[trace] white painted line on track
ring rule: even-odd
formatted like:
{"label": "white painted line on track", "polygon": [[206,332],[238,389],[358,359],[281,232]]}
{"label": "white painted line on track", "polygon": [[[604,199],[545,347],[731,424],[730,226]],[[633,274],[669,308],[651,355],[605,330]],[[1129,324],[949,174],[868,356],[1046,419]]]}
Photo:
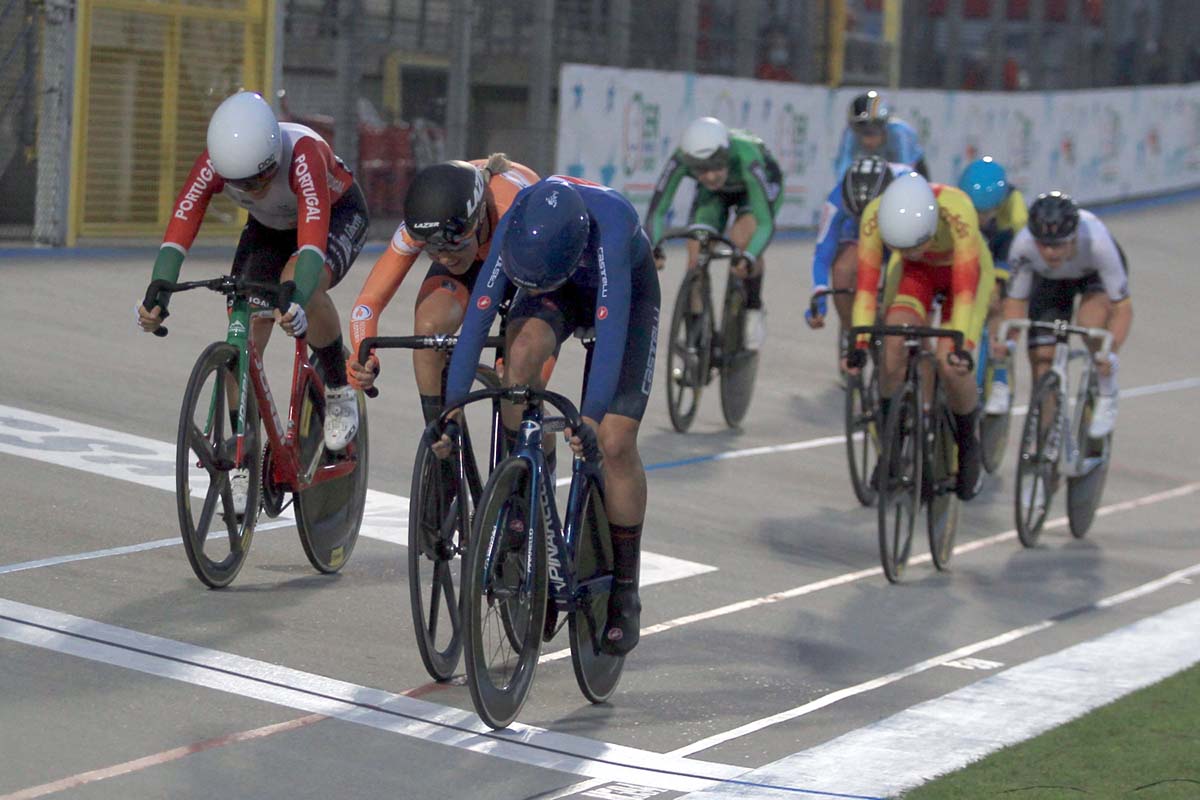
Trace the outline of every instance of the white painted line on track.
{"label": "white painted line on track", "polygon": [[[901,670],[849,687],[831,693],[802,705],[743,725],[674,750],[669,754],[684,756],[694,754],[786,721],[792,720],[829,706],[841,700],[868,692],[954,660],[1002,645],[1052,627],[1060,622],[1060,618],[1051,618],[1003,633],[924,660]],[[1199,563],[1121,593],[1103,599],[1091,605],[1091,609],[1106,609],[1184,581],[1200,572]],[[1199,649],[1194,660],[1200,660]]]}
{"label": "white painted line on track", "polygon": [[0,638],[111,665],[300,710],[543,769],[676,791],[694,791],[746,772],[745,768],[680,758],[518,724],[500,732],[490,731],[473,713],[248,658],[151,635],[0,598]]}
{"label": "white painted line on track", "polygon": [[[0,452],[175,493],[175,445],[135,435],[76,422],[0,404]],[[360,536],[386,541],[403,546],[407,545],[408,501],[406,497],[368,489]],[[717,567],[646,551],[642,559],[643,584],[649,586],[715,571]],[[114,555],[121,555],[178,544],[180,539],[164,539],[123,547],[43,559],[0,567],[1,574]],[[260,524],[255,530],[262,531],[293,525],[294,519],[290,507],[277,520]],[[207,478],[202,469],[196,468],[192,474],[206,486]]]}
{"label": "white painted line on track", "polygon": [[[742,789],[743,784],[802,785],[820,791],[891,797],[940,775],[956,770],[1001,748],[1023,741],[1200,662],[1200,601],[1194,601],[1146,618],[1097,638],[1027,662],[950,693],[912,707],[883,720],[745,774],[735,785],[721,785],[688,796],[701,800],[795,797],[793,793],[756,789],[752,794]],[[1200,565],[1168,575],[1163,581],[1175,582],[1200,570]],[[1109,606],[1122,601],[1108,597]]]}

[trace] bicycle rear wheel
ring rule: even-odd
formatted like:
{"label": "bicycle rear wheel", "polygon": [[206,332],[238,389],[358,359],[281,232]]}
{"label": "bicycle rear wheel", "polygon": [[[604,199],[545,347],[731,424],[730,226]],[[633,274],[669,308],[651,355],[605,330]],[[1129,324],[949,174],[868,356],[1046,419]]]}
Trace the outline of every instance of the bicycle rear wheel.
{"label": "bicycle rear wheel", "polygon": [[878,526],[881,561],[885,575],[891,583],[900,581],[910,553],[916,517],[920,507],[922,476],[922,437],[921,412],[917,386],[907,382],[900,395],[893,400],[885,424],[878,476]]}
{"label": "bicycle rear wheel", "polygon": [[353,458],[356,462],[354,469],[344,476],[314,484],[308,488],[295,493],[296,522],[300,540],[306,556],[316,570],[323,573],[334,573],[341,569],[349,558],[357,541],[364,511],[368,476],[368,448],[369,438],[365,400],[362,391],[356,393],[360,425],[354,440],[341,452],[330,452],[324,449],[324,396],[311,381],[304,389],[298,434],[301,469],[306,469],[318,458],[321,467]]}
{"label": "bicycle rear wheel", "polygon": [[752,399],[759,357],[758,351],[745,349],[744,338],[746,307],[745,290],[740,280],[731,275],[727,282],[723,307],[720,340],[721,345],[720,388],[722,412],[727,425],[734,428],[739,427],[747,412]]}
{"label": "bicycle rear wheel", "polygon": [[407,554],[411,612],[419,651],[426,670],[437,681],[449,680],[457,667],[462,649],[462,622],[459,598],[453,575],[456,556],[461,554],[466,537],[462,535],[469,520],[468,509],[462,506],[468,502],[469,492],[459,490],[453,467],[458,460],[440,460],[423,439],[417,450],[409,502],[408,550]]}
{"label": "bicycle rear wheel", "polygon": [[[208,346],[195,363],[184,393],[177,436],[176,471],[176,496],[180,529],[186,554],[196,576],[209,587],[220,588],[230,584],[243,565],[251,543],[259,507],[260,469],[258,410],[254,392],[246,396],[246,434],[242,464],[236,464],[236,443],[229,414],[227,383],[236,384],[239,350],[226,342],[214,342]],[[232,471],[240,466],[249,473],[245,514],[236,515],[230,483]],[[193,495],[204,498],[200,509],[195,509],[191,503]]]}
{"label": "bicycle rear wheel", "polygon": [[1030,548],[1035,546],[1048,512],[1057,481],[1058,465],[1058,432],[1061,428],[1060,380],[1057,374],[1048,371],[1039,380],[1032,395],[1023,429],[1018,457],[1015,491],[1015,513],[1018,536],[1024,546]]}
{"label": "bicycle rear wheel", "polygon": [[592,485],[582,516],[582,525],[575,546],[575,573],[579,585],[576,598],[577,608],[569,618],[569,631],[572,662],[578,686],[585,697],[592,703],[605,703],[614,692],[622,674],[624,657],[611,655],[602,651],[600,643],[606,624],[613,562],[610,531],[602,493],[598,486]]}
{"label": "bicycle rear wheel", "polygon": [[870,506],[875,502],[877,493],[870,483],[870,477],[878,458],[878,423],[876,417],[877,410],[878,384],[873,365],[868,363],[859,374],[849,376],[845,394],[845,423],[847,456],[852,486],[856,497],[863,506]]}
{"label": "bicycle rear wheel", "polygon": [[1083,538],[1091,527],[1105,485],[1111,453],[1112,433],[1100,439],[1094,439],[1089,436],[1089,429],[1098,391],[1093,374],[1089,385],[1076,439],[1081,448],[1081,474],[1067,479],[1067,505],[1069,528],[1075,538]]}
{"label": "bicycle rear wheel", "polygon": [[958,455],[954,432],[954,425],[943,388],[939,386],[935,395],[933,412],[930,416],[930,429],[924,437],[928,450],[925,467],[928,473],[924,481],[929,493],[926,510],[929,545],[933,563],[939,571],[948,569],[953,551],[961,505],[956,493]]}
{"label": "bicycle rear wheel", "polygon": [[[1012,398],[1015,392],[1015,370],[1009,369],[1010,401],[1005,412],[1001,414],[980,414],[980,436],[982,465],[989,474],[994,474],[999,468],[1003,460],[1012,417]],[[985,407],[991,393],[995,367],[995,361],[989,357],[986,367],[983,391],[981,399],[981,408]]]}
{"label": "bicycle rear wheel", "polygon": [[524,458],[510,458],[498,465],[485,486],[474,521],[468,567],[464,577],[464,641],[467,682],[476,712],[487,725],[496,729],[506,727],[516,718],[531,688],[539,656],[547,594],[547,552],[539,515],[531,506],[532,469]]}
{"label": "bicycle rear wheel", "polygon": [[[672,316],[667,357],[667,395],[669,416],[676,431],[683,433],[689,429],[698,410],[701,394],[707,383],[710,367],[713,329],[711,300],[702,272],[698,269],[688,271],[681,283]],[[699,292],[703,298],[699,315],[690,312],[693,292]]]}

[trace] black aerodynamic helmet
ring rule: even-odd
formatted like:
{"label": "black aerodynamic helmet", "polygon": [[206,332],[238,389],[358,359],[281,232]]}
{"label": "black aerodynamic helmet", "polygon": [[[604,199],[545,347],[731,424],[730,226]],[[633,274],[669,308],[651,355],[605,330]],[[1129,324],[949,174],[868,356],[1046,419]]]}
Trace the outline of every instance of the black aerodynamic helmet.
{"label": "black aerodynamic helmet", "polygon": [[854,129],[874,128],[883,128],[887,123],[891,114],[891,110],[883,96],[875,90],[871,90],[855,97],[849,106],[847,123]]}
{"label": "black aerodynamic helmet", "polygon": [[410,184],[405,197],[404,220],[407,231],[413,238],[426,244],[454,246],[473,233],[485,206],[486,181],[483,171],[468,162],[455,160],[429,166],[416,174]]}
{"label": "black aerodynamic helmet", "polygon": [[1049,242],[1060,241],[1071,238],[1077,231],[1080,219],[1079,208],[1070,195],[1057,190],[1039,195],[1029,209],[1028,227],[1034,239],[1040,242]]}
{"label": "black aerodynamic helmet", "polygon": [[847,170],[843,177],[841,187],[843,206],[848,213],[857,218],[861,216],[867,205],[884,191],[891,181],[892,173],[889,163],[879,155],[868,155],[856,159]]}

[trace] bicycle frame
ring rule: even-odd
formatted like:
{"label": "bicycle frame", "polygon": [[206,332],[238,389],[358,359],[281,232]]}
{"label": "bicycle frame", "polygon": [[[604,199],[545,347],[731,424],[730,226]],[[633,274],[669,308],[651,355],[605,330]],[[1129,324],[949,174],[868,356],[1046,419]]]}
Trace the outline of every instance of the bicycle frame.
{"label": "bicycle frame", "polygon": [[[1003,321],[998,334],[998,338],[1005,339],[1010,331],[1037,328],[1053,332],[1056,338],[1054,354],[1049,370],[1059,377],[1057,397],[1058,408],[1054,423],[1058,428],[1056,432],[1062,445],[1059,449],[1058,461],[1063,476],[1071,478],[1086,475],[1106,460],[1107,454],[1099,456],[1087,456],[1076,434],[1080,427],[1097,358],[1106,358],[1111,348],[1112,334],[1105,329],[1076,327],[1065,320],[1049,323],[1016,319]],[[1101,348],[1094,355],[1090,350],[1071,349],[1069,340],[1071,335],[1078,335],[1087,340],[1100,340]],[[1081,362],[1077,386],[1072,394],[1070,379],[1072,362]],[[1068,414],[1067,400],[1073,394],[1074,398]]]}

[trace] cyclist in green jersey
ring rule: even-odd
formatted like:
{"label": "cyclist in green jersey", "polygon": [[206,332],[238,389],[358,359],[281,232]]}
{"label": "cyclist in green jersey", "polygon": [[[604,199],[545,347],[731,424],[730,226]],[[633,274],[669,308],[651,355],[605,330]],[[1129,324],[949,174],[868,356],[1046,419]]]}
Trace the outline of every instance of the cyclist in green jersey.
{"label": "cyclist in green jersey", "polygon": [[[682,179],[688,175],[697,181],[697,189],[689,215],[689,225],[724,233],[731,209],[735,217],[728,236],[746,255],[730,268],[733,273],[746,280],[747,306],[745,344],[748,349],[759,350],[766,334],[762,294],[764,263],[763,254],[775,230],[774,219],[783,202],[783,176],[780,167],[761,139],[749,132],[729,129],[715,117],[703,117],[692,122],[685,130],[678,148],[666,165],[659,179],[647,213],[647,229],[655,248],[656,263],[662,269],[663,257],[659,244],[666,226],[667,213]],[[699,253],[699,243],[688,241],[688,269],[695,268]]]}

